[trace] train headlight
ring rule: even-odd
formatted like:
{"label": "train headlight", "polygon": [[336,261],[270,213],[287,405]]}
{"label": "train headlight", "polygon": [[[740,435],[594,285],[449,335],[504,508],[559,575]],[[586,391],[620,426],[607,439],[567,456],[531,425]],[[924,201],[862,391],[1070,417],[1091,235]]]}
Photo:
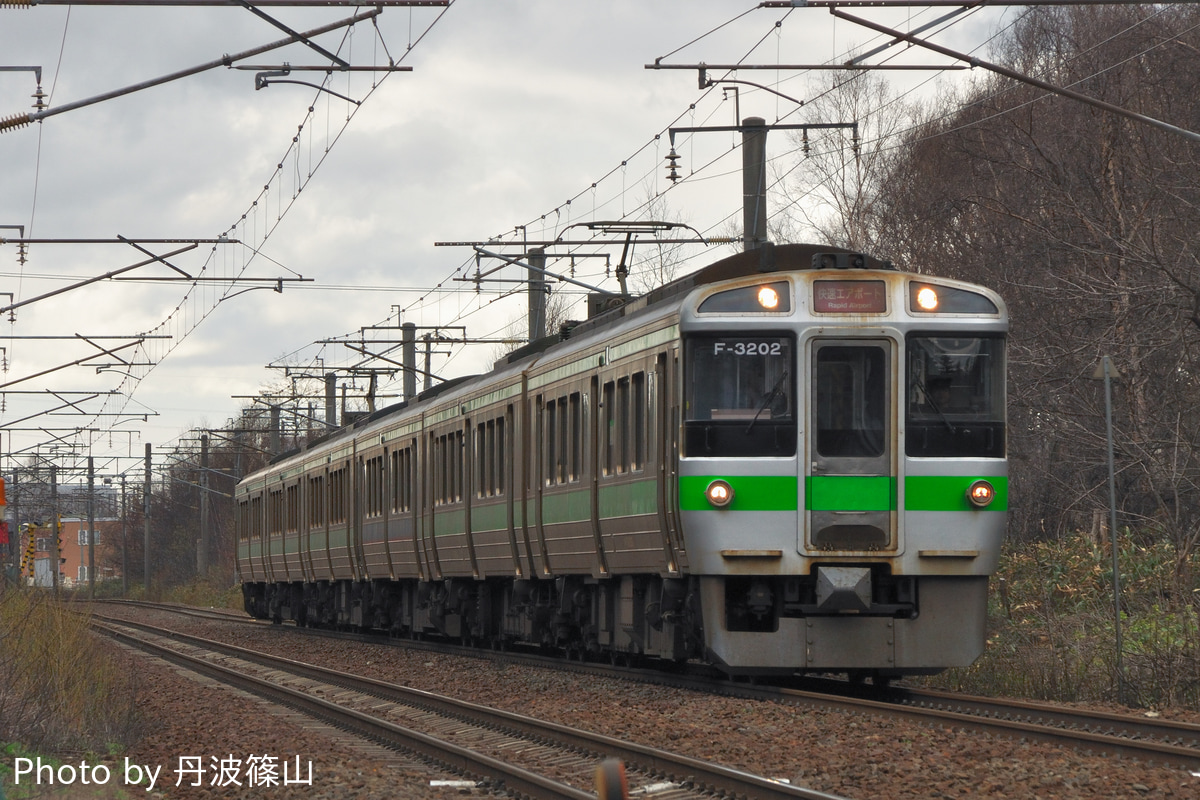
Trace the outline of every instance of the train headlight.
{"label": "train headlight", "polygon": [[706,496],[710,504],[717,508],[725,508],[731,503],[734,497],[734,491],[731,485],[725,480],[719,479],[711,482],[706,489]]}
{"label": "train headlight", "polygon": [[991,483],[985,480],[977,480],[971,484],[967,491],[967,499],[975,508],[985,508],[991,504],[995,498],[995,489]]}
{"label": "train headlight", "polygon": [[780,299],[778,291],[770,286],[762,286],[757,293],[757,299],[762,308],[769,311],[774,311],[779,307]]}
{"label": "train headlight", "polygon": [[916,301],[919,308],[925,311],[933,311],[937,309],[939,301],[938,294],[934,287],[926,286],[920,288],[917,292],[916,297]]}

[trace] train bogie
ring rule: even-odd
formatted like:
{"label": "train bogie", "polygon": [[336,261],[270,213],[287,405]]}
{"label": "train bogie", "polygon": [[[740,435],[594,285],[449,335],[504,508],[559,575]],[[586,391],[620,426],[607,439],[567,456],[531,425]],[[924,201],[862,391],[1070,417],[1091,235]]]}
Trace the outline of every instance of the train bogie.
{"label": "train bogie", "polygon": [[788,245],[765,255],[736,256],[576,328],[555,345],[501,362],[493,373],[447,385],[314,444],[244,481],[238,489],[239,559],[250,614],[313,624],[367,626],[416,635],[430,633],[500,646],[528,644],[591,657],[706,660],[738,675],[832,671],[896,675],[970,664],[983,648],[988,575],[996,568],[1007,508],[1004,402],[1005,309],[998,297],[978,287],[898,272],[856,255]]}

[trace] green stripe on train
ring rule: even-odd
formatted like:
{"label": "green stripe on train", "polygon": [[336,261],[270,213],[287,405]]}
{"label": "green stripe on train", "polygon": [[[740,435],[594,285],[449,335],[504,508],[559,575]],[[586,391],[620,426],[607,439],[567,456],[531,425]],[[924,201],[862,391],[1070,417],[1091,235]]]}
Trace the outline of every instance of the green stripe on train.
{"label": "green stripe on train", "polygon": [[891,476],[808,476],[806,480],[806,509],[812,511],[890,511],[896,508],[896,482]]}
{"label": "green stripe on train", "polygon": [[606,484],[602,483],[599,489],[599,502],[600,516],[607,518],[658,513],[657,478],[644,479]]}
{"label": "green stripe on train", "polygon": [[905,511],[967,511],[975,509],[967,499],[967,490],[974,481],[982,479],[988,481],[995,489],[995,500],[987,507],[987,511],[1008,511],[1008,478],[1003,476],[911,476],[906,479]]}
{"label": "green stripe on train", "polygon": [[[734,499],[728,510],[739,511],[797,511],[797,479],[790,476],[681,476],[680,481],[680,509],[687,511],[714,511],[704,495],[710,482],[719,478],[728,481],[734,490]],[[806,511],[891,511],[897,508],[896,480],[888,476],[809,476],[806,480]],[[910,476],[905,479],[905,511],[973,511],[966,497],[967,488],[981,476]],[[982,476],[995,487],[996,497],[987,511],[1006,511],[1008,507],[1008,478],[1000,476]]]}
{"label": "green stripe on train", "polygon": [[714,510],[706,498],[706,489],[711,482],[718,479],[726,480],[734,490],[734,498],[727,510],[740,511],[797,511],[798,482],[796,476],[681,476],[679,480],[679,503],[682,511],[703,511]]}

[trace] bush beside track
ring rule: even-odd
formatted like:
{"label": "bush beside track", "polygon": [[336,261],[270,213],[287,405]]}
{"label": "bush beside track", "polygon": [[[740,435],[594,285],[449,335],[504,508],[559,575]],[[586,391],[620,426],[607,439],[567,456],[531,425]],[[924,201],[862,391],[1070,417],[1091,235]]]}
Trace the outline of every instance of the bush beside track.
{"label": "bush beside track", "polygon": [[[1117,694],[1111,546],[1082,532],[1054,541],[1006,545],[998,571],[990,586],[988,648],[971,668],[950,670],[925,681],[927,686],[972,693],[1071,702],[1116,702]],[[1184,708],[1200,711],[1200,552],[1179,559],[1172,544],[1123,529],[1119,541],[1125,704],[1150,708]]]}

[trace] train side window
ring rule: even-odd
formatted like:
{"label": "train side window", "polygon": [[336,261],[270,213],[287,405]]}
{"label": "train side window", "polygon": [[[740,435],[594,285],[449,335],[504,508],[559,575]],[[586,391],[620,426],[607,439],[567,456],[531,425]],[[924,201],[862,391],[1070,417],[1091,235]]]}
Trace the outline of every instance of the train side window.
{"label": "train side window", "polygon": [[644,468],[646,461],[647,439],[646,421],[648,400],[646,390],[646,376],[644,372],[638,372],[633,375],[631,381],[632,402],[631,436],[631,462],[630,467],[632,471],[639,471]]}
{"label": "train side window", "polygon": [[286,497],[286,519],[284,527],[285,532],[290,533],[296,533],[299,529],[300,506],[299,495],[299,484],[287,486],[285,491]]}
{"label": "train side window", "polygon": [[240,543],[248,540],[248,503],[244,501],[239,500],[237,504],[237,510],[235,520],[235,526],[237,533],[237,538]]}
{"label": "train side window", "polygon": [[505,467],[507,462],[505,445],[505,417],[500,417],[495,422],[496,435],[495,448],[496,461],[495,466],[495,494],[502,495],[506,492],[505,479]]}
{"label": "train side window", "polygon": [[543,434],[545,463],[544,472],[544,482],[547,486],[555,483],[556,476],[557,454],[558,445],[557,440],[557,402],[552,399],[544,402],[543,426]]}
{"label": "train side window", "polygon": [[572,482],[577,482],[582,479],[583,449],[583,430],[581,393],[575,392],[568,397],[569,434],[569,466],[568,479]]}
{"label": "train side window", "polygon": [[440,504],[446,504],[451,501],[453,489],[452,482],[452,455],[448,436],[444,435],[438,438],[438,445],[441,482],[439,500]]}
{"label": "train side window", "polygon": [[630,460],[630,445],[631,387],[629,377],[617,380],[616,437],[616,447],[615,460],[617,474],[623,474],[629,470]]}
{"label": "train side window", "polygon": [[501,417],[478,424],[475,456],[478,478],[476,494],[480,498],[497,496],[503,494],[504,448],[504,419]]}
{"label": "train side window", "polygon": [[452,489],[451,502],[462,502],[465,485],[465,445],[464,434],[462,430],[455,430],[449,437],[451,451],[453,472],[452,473]]}
{"label": "train side window", "polygon": [[616,415],[615,382],[609,381],[603,385],[603,401],[602,428],[600,438],[602,451],[603,474],[607,476],[616,474]]}
{"label": "train side window", "polygon": [[496,448],[497,426],[497,420],[490,420],[486,427],[486,449],[483,455],[483,461],[486,466],[485,484],[488,496],[494,496],[498,494],[497,487],[497,452]]}
{"label": "train side window", "polygon": [[282,530],[283,500],[283,496],[281,491],[270,491],[269,495],[267,527],[269,535],[273,537],[281,534]]}
{"label": "train side window", "polygon": [[455,502],[457,494],[457,455],[453,434],[447,434],[443,439],[443,447],[445,455],[444,462],[446,473],[446,484],[444,502],[449,503]]}
{"label": "train side window", "polygon": [[391,457],[392,463],[391,477],[392,511],[397,512],[406,512],[412,510],[413,490],[413,452],[416,444],[411,444],[406,447],[392,451]]}
{"label": "train side window", "polygon": [[404,449],[392,449],[390,456],[390,479],[389,483],[390,509],[393,513],[403,511],[401,482],[402,478],[402,461],[405,451]]}
{"label": "train side window", "polygon": [[481,422],[476,425],[475,436],[475,450],[474,455],[476,467],[476,480],[475,485],[476,497],[481,498],[487,497],[490,483],[488,476],[489,465],[488,450],[488,438],[487,423]]}
{"label": "train side window", "polygon": [[308,524],[311,529],[323,526],[325,522],[325,515],[324,476],[319,475],[310,477],[308,481]]}
{"label": "train side window", "polygon": [[461,432],[453,432],[436,437],[434,444],[434,467],[436,479],[436,494],[434,500],[436,505],[443,505],[453,503],[458,499],[462,481],[459,473],[462,464],[461,453]]}
{"label": "train side window", "polygon": [[461,501],[463,488],[465,482],[463,472],[464,467],[463,446],[464,441],[463,432],[458,430],[436,437],[433,442],[435,486],[435,494],[434,501],[436,505],[444,505]]}
{"label": "train side window", "polygon": [[447,486],[448,470],[446,464],[445,441],[444,437],[434,437],[434,458],[435,484],[436,490],[434,499],[436,505],[444,504],[448,491]]}
{"label": "train side window", "polygon": [[402,510],[401,497],[401,489],[400,485],[402,468],[401,463],[404,451],[403,449],[393,449],[390,455],[391,463],[389,487],[390,501],[390,510],[393,512],[398,512]]}
{"label": "train side window", "polygon": [[346,498],[347,488],[346,483],[347,469],[343,467],[330,472],[330,491],[329,514],[331,524],[340,524],[345,522],[347,518]]}
{"label": "train side window", "polygon": [[383,493],[384,479],[384,456],[377,456],[367,460],[365,466],[365,481],[364,516],[369,517],[382,516],[384,509]]}
{"label": "train side window", "polygon": [[554,473],[556,482],[561,484],[567,482],[567,475],[569,452],[568,424],[569,420],[566,398],[559,398],[557,402],[558,407],[557,416],[558,425],[557,432],[558,439],[557,458]]}
{"label": "train side window", "polygon": [[262,497],[259,495],[252,498],[250,502],[250,510],[251,516],[249,528],[251,537],[255,539],[261,539],[263,534],[262,521]]}

